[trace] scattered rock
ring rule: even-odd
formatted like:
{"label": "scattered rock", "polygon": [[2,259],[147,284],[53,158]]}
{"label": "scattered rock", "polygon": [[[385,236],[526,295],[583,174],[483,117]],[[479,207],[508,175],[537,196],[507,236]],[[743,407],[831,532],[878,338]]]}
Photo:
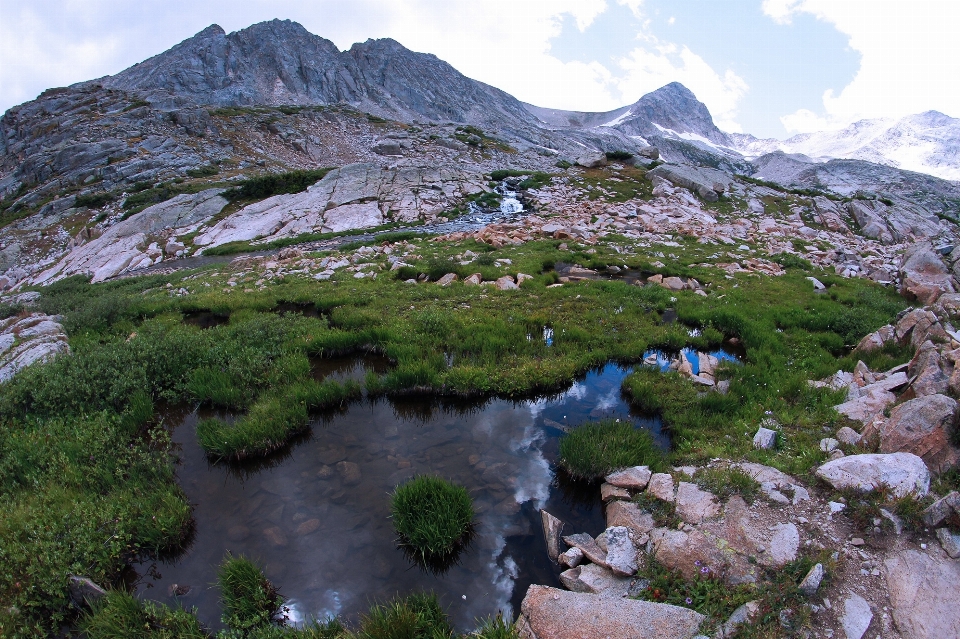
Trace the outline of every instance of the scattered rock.
{"label": "scattered rock", "polygon": [[758,449],[773,449],[776,445],[777,435],[776,431],[764,427],[760,427],[754,437],[753,440],[754,447]]}
{"label": "scattered rock", "polygon": [[799,588],[803,594],[811,598],[817,591],[825,574],[822,564],[817,563],[808,573],[800,584]]}
{"label": "scattered rock", "polygon": [[68,589],[71,601],[78,607],[85,606],[90,606],[103,597],[107,595],[106,591],[87,577],[71,575],[69,578]]}
{"label": "scattered rock", "polygon": [[587,559],[595,564],[606,566],[607,559],[606,554],[598,545],[595,539],[586,533],[579,533],[577,534],[563,537],[563,541],[570,546],[579,548]]}
{"label": "scattered rock", "polygon": [[936,532],[938,540],[939,540],[944,550],[950,557],[955,559],[960,558],[960,535],[953,533],[947,528],[939,528]]}
{"label": "scattered rock", "polygon": [[602,598],[593,595],[568,592],[544,586],[532,585],[528,590],[521,606],[521,617],[518,623],[521,639],[691,639],[698,634],[705,617],[694,611],[680,607],[637,600]]}
{"label": "scattered rock", "polygon": [[760,609],[760,602],[756,601],[750,601],[737,608],[719,630],[717,634],[717,639],[733,638],[736,635],[740,627],[752,621]]}
{"label": "scattered rock", "polygon": [[650,479],[646,493],[652,497],[672,503],[674,500],[674,483],[671,475],[664,473],[653,473]]}
{"label": "scattered rock", "polygon": [[607,502],[620,499],[630,499],[630,492],[626,489],[617,487],[605,482],[601,486],[601,497],[602,501]]}
{"label": "scattered rock", "polygon": [[346,485],[350,486],[360,484],[362,477],[359,465],[353,462],[341,461],[336,464],[336,468],[341,477],[342,482]]}
{"label": "scattered rock", "polygon": [[605,532],[607,549],[607,563],[611,570],[617,575],[630,577],[636,574],[638,569],[637,556],[637,551],[631,538],[631,530],[624,526],[609,527]]}
{"label": "scattered rock", "polygon": [[849,446],[856,446],[860,444],[861,440],[861,435],[851,428],[850,427],[844,426],[837,431],[836,438],[842,443]]}
{"label": "scattered rock", "polygon": [[448,273],[437,280],[436,284],[440,286],[448,286],[454,282],[457,281],[458,277],[455,273]]}
{"label": "scattered rock", "polygon": [[922,517],[924,522],[927,526],[934,527],[938,526],[951,516],[951,510],[953,514],[960,515],[960,493],[953,491],[946,496],[938,500],[925,509]]}
{"label": "scattered rock", "polygon": [[560,552],[560,537],[564,523],[559,519],[546,511],[541,509],[540,513],[541,517],[542,529],[546,543],[548,555],[552,561],[557,562]]}
{"label": "scattered rock", "polygon": [[469,276],[464,280],[464,284],[473,286],[474,285],[480,285],[482,282],[482,274],[478,273],[474,273]]}
{"label": "scattered rock", "polygon": [[561,573],[560,579],[564,586],[573,592],[588,593],[610,597],[624,597],[628,592],[632,581],[629,577],[617,576],[608,568],[592,563],[578,566]]}
{"label": "scattered rock", "polygon": [[607,484],[632,491],[643,491],[647,486],[651,477],[651,472],[648,466],[637,466],[612,473],[605,478]]}
{"label": "scattered rock", "polygon": [[853,455],[827,462],[816,471],[816,475],[838,489],[851,488],[863,491],[871,491],[882,485],[890,487],[898,498],[912,493],[922,497],[929,491],[930,474],[922,459],[910,453],[893,453],[889,454],[871,454]]}
{"label": "scattered rock", "polygon": [[857,594],[852,594],[845,599],[843,606],[843,612],[840,620],[847,639],[861,639],[868,628],[873,618],[873,614],[867,601]]}
{"label": "scattered rock", "polygon": [[825,438],[820,441],[819,445],[820,451],[830,453],[838,447],[840,442],[838,440],[831,438]]}
{"label": "scattered rock", "polygon": [[564,552],[559,555],[558,562],[560,565],[568,568],[574,568],[580,565],[584,558],[582,551],[579,548],[573,547]]}
{"label": "scattered rock", "polygon": [[587,153],[577,158],[576,163],[577,164],[586,168],[596,168],[604,166],[608,163],[604,153],[595,152],[593,153]]}
{"label": "scattered rock", "polygon": [[507,290],[515,290],[520,289],[514,281],[513,277],[508,275],[509,276],[504,276],[497,279],[495,284],[497,289],[502,291]]}

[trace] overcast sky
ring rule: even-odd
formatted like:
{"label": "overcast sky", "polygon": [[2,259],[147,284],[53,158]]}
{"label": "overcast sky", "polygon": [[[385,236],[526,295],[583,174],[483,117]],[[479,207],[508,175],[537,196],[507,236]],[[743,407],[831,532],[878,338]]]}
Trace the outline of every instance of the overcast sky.
{"label": "overcast sky", "polygon": [[897,117],[933,109],[960,118],[960,0],[499,0],[0,0],[0,111],[35,97],[43,90],[114,73],[166,49],[215,22],[229,32],[272,18],[293,19],[343,49],[369,38],[392,37],[413,50],[435,54],[465,74],[540,106],[578,110],[610,110],[630,103],[670,81],[682,82],[707,104],[720,128],[768,137],[839,127],[862,118]]}

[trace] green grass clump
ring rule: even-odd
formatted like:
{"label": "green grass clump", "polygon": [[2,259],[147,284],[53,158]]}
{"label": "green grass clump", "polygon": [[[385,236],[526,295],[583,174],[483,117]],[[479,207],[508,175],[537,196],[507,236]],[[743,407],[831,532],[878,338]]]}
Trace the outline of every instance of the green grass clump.
{"label": "green grass clump", "polygon": [[132,595],[122,591],[110,591],[107,595],[94,604],[91,610],[84,614],[79,623],[79,628],[87,639],[118,639],[125,638],[148,639],[205,639],[209,636],[201,627],[198,620],[192,613],[179,609],[172,609],[149,601],[143,602]]}
{"label": "green grass clump", "polygon": [[373,606],[367,614],[362,617],[359,628],[354,634],[355,639],[445,639],[454,637],[453,630],[436,596],[429,593],[417,593],[388,603]]}
{"label": "green grass clump", "polygon": [[[360,397],[361,389],[357,382],[349,381],[341,384],[335,381],[318,382],[311,380],[304,380],[287,388],[286,392],[265,397],[253,405],[248,413],[232,424],[216,418],[207,419],[198,423],[196,430],[198,441],[209,456],[221,459],[240,460],[269,454],[285,446],[291,438],[308,428],[309,411],[341,406],[345,403]],[[224,393],[220,397],[231,397],[234,389],[228,387],[225,392],[218,386],[216,391]]]}
{"label": "green grass clump", "polygon": [[693,481],[702,489],[706,490],[717,496],[720,500],[724,501],[734,494],[738,494],[748,503],[753,503],[760,494],[760,483],[747,473],[740,469],[724,468],[704,468],[698,470]]}
{"label": "green grass clump", "polygon": [[502,614],[499,614],[495,617],[491,617],[483,621],[473,636],[479,639],[518,639],[519,632],[515,624],[505,620]]}
{"label": "green grass clump", "polygon": [[618,469],[635,466],[646,465],[659,469],[664,463],[664,455],[657,447],[652,435],[648,431],[636,428],[632,423],[624,421],[605,420],[600,422],[584,424],[561,437],[559,444],[559,465],[575,478],[589,480],[600,479]]}
{"label": "green grass clump", "polygon": [[221,593],[221,602],[223,609],[223,622],[232,629],[242,631],[270,624],[273,617],[279,611],[284,599],[273,584],[266,578],[261,568],[247,558],[228,554],[218,568],[218,583]]}
{"label": "green grass clump", "polygon": [[474,513],[472,501],[465,488],[438,477],[419,476],[395,488],[392,496],[391,515],[401,543],[420,559],[427,561],[441,560],[455,554],[471,532]]}

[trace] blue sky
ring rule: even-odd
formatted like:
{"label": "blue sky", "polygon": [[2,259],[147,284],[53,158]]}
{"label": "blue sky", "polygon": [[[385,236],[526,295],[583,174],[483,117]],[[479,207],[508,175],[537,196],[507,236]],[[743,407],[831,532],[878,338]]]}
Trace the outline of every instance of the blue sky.
{"label": "blue sky", "polygon": [[540,106],[578,110],[610,110],[629,103],[670,81],[682,82],[707,104],[721,129],[781,138],[797,132],[838,128],[861,118],[897,117],[932,109],[960,117],[960,39],[952,32],[960,20],[960,2],[949,0],[717,0],[425,0],[139,0],[0,0],[0,111],[33,98],[45,89],[111,74],[162,51],[215,22],[230,32],[270,18],[290,18],[343,49],[368,38],[392,37],[411,49],[435,54],[466,74]]}

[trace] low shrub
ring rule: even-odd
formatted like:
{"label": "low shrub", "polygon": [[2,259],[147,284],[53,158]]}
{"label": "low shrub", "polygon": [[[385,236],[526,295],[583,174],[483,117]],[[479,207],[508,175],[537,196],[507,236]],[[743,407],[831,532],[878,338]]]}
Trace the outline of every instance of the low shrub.
{"label": "low shrub", "polygon": [[609,151],[605,153],[607,160],[611,161],[620,162],[624,162],[632,158],[633,154],[629,152],[622,150],[616,150],[614,151]]}
{"label": "low shrub", "polygon": [[418,476],[396,488],[392,496],[391,515],[402,545],[423,561],[430,562],[455,555],[458,549],[466,540],[471,532],[474,513],[472,501],[465,488],[438,477]]}
{"label": "low shrub", "polygon": [[233,556],[228,553],[218,569],[218,583],[221,593],[221,603],[223,610],[222,620],[229,627],[235,630],[248,630],[255,627],[268,625],[279,610],[284,600],[276,588],[265,576],[262,569],[244,556]]}
{"label": "low shrub", "polygon": [[102,192],[98,193],[77,196],[73,205],[78,208],[82,207],[86,207],[94,209],[99,208],[111,202],[115,199],[115,194]]}
{"label": "low shrub", "polygon": [[280,194],[292,194],[302,192],[325,177],[333,168],[329,167],[315,170],[304,170],[258,176],[246,179],[236,187],[224,192],[223,196],[227,199],[233,201],[245,199],[262,199]]}
{"label": "low shrub", "polygon": [[599,479],[620,468],[645,465],[660,469],[664,462],[664,453],[658,449],[650,431],[636,428],[631,422],[607,420],[582,425],[561,437],[559,444],[559,464],[572,476],[579,479],[592,480]]}
{"label": "low shrub", "polygon": [[211,177],[220,173],[220,168],[215,164],[209,164],[207,165],[199,166],[193,169],[189,169],[185,172],[189,177],[196,178]]}

